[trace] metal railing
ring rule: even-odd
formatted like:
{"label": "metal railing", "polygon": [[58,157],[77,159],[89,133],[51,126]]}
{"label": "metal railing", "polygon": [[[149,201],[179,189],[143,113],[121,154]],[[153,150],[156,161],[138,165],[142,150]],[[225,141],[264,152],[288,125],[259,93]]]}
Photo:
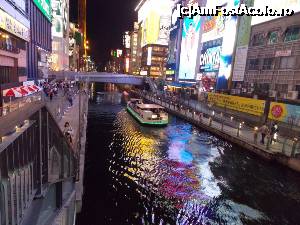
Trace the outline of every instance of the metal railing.
{"label": "metal railing", "polygon": [[28,96],[18,99],[12,101],[8,103],[5,103],[5,106],[1,107],[0,108],[0,117],[6,116],[10,113],[17,111],[30,103],[42,101],[42,95],[44,95],[40,92],[29,96]]}

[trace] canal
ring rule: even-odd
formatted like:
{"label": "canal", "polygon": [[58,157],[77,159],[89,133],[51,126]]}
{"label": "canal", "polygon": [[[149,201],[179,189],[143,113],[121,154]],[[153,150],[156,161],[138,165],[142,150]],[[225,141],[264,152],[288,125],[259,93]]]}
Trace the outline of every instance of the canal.
{"label": "canal", "polygon": [[129,225],[152,224],[235,224],[276,224],[281,225],[288,224],[295,225],[300,224],[300,175],[281,166],[267,162],[250,153],[192,125],[176,117],[171,117],[169,126],[162,128],[153,128],[140,126],[126,111],[125,107],[121,102],[121,96],[117,93],[95,93],[90,103],[88,121],[88,137],[84,183],[85,191],[82,214],[78,215],[77,225]]}

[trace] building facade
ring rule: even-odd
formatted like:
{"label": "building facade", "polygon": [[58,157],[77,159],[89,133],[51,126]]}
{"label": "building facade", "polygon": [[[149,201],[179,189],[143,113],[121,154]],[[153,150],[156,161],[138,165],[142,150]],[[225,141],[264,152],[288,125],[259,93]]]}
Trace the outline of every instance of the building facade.
{"label": "building facade", "polygon": [[28,12],[30,20],[31,27],[30,32],[30,41],[28,47],[28,78],[31,80],[35,80],[48,77],[48,72],[49,68],[48,59],[50,55],[51,51],[51,35],[52,17],[50,1],[44,1],[44,4],[41,4],[40,1],[34,0],[28,0]]}
{"label": "building facade", "polygon": [[168,0],[159,1],[153,0],[147,0],[145,1],[141,0],[136,9],[138,12],[138,21],[140,30],[139,34],[141,37],[141,45],[142,51],[141,66],[140,75],[153,77],[160,78],[165,78],[166,72],[166,68],[168,52],[168,47],[169,43],[171,22],[172,13],[172,9],[174,5],[174,1]]}
{"label": "building facade", "polygon": [[160,45],[151,44],[144,46],[142,49],[141,70],[140,75],[145,75],[158,78],[159,77],[165,77],[166,73],[166,65],[168,53],[168,46]]}
{"label": "building facade", "polygon": [[19,82],[27,81],[27,46],[29,39],[30,26],[30,22],[28,18],[28,11],[26,7],[26,2],[27,1],[23,0],[16,2],[2,0],[0,6],[0,93],[0,107],[2,104],[2,90],[13,87],[18,85]]}
{"label": "building facade", "polygon": [[55,71],[64,71],[69,70],[69,0],[51,0],[53,20],[52,29],[52,46],[51,65],[51,69]]}
{"label": "building facade", "polygon": [[243,87],[242,90],[250,95],[254,94],[284,99],[299,99],[300,83],[300,13],[296,13],[294,16],[288,17],[284,17],[256,25],[251,28],[251,38],[248,53],[244,84],[237,84]]}
{"label": "building facade", "polygon": [[82,33],[80,33],[78,25],[74,23],[70,23],[69,40],[69,69],[72,71],[79,71],[80,69],[80,47],[82,44]]}

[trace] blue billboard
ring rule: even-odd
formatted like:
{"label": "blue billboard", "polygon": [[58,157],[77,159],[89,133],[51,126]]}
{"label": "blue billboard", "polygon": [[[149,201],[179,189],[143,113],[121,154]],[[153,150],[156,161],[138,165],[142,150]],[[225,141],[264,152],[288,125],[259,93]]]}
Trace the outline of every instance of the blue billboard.
{"label": "blue billboard", "polygon": [[201,22],[201,18],[200,16],[196,16],[191,19],[192,18],[185,17],[183,21],[182,35],[181,50],[180,58],[179,77],[180,80],[195,80],[196,72],[197,59],[198,51],[198,47],[200,35]]}

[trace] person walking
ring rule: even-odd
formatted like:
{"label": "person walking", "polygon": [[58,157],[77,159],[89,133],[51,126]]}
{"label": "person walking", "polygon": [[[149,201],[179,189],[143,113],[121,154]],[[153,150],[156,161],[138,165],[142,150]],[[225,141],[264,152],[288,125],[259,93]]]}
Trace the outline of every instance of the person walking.
{"label": "person walking", "polygon": [[276,142],[277,136],[278,130],[279,132],[278,126],[276,122],[274,122],[271,128],[271,133],[270,131],[271,138],[270,143],[271,145],[273,141]]}
{"label": "person walking", "polygon": [[261,134],[261,144],[265,144],[265,138],[268,133],[269,133],[269,129],[265,123],[262,127],[261,126],[259,130]]}
{"label": "person walking", "polygon": [[53,91],[51,90],[49,95],[50,99],[51,102],[53,98]]}
{"label": "person walking", "polygon": [[72,136],[73,132],[72,128],[69,123],[70,122],[66,122],[64,126],[64,128],[63,132],[70,144],[71,142],[72,144]]}

